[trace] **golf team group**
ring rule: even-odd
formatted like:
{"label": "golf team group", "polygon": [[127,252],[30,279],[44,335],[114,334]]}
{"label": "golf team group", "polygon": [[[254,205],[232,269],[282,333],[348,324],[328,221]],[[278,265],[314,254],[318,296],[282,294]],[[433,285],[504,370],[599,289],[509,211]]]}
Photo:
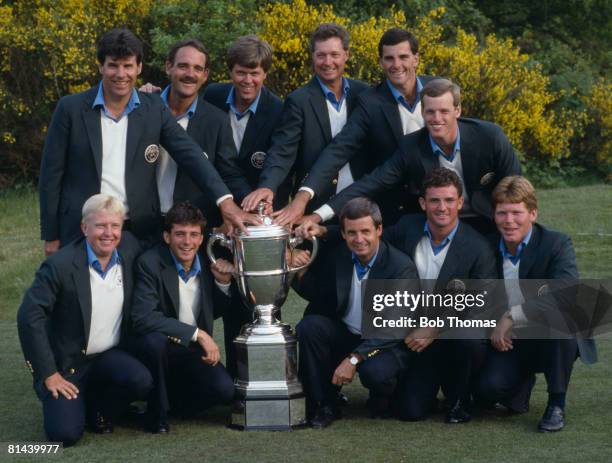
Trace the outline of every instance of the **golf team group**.
{"label": "golf team group", "polygon": [[[309,303],[298,326],[299,377],[304,387],[308,425],[321,430],[339,419],[348,400],[341,387],[357,378],[368,391],[367,408],[370,416],[410,421],[424,420],[440,409],[449,425],[468,422],[474,413],[500,406],[513,413],[527,412],[536,373],[544,373],[549,401],[536,429],[546,433],[564,428],[566,394],[575,359],[592,364],[597,358],[592,339],[520,339],[512,334],[527,323],[528,304],[522,295],[518,279],[558,279],[579,277],[570,237],[537,224],[538,204],[533,185],[521,175],[520,161],[500,126],[491,122],[461,117],[461,89],[448,78],[416,75],[419,59],[418,39],[406,29],[385,30],[377,47],[382,80],[374,86],[344,76],[349,53],[349,35],[341,25],[321,24],[310,36],[313,78],[282,100],[263,85],[273,62],[271,46],[253,34],[239,37],[229,47],[226,57],[230,83],[208,83],[209,53],[198,39],[186,39],[171,46],[165,65],[169,84],[163,89],[149,83],[135,89],[143,63],[143,43],[128,29],[109,30],[99,40],[96,54],[101,81],[90,90],[60,98],[50,122],[43,151],[39,184],[41,232],[46,256],[18,311],[19,340],[42,408],[47,439],[69,446],[79,441],[85,430],[109,434],[134,401],[145,401],[144,430],[167,434],[174,417],[198,417],[208,408],[235,400],[236,354],[232,341],[253,317],[232,280],[234,267],[230,255],[212,265],[202,251],[211,233],[240,234],[262,223],[261,206],[276,224],[295,229],[296,236],[319,238],[319,255],[293,280],[293,288]],[[434,279],[442,285],[453,279],[504,279],[506,301],[489,339],[438,339],[435,327],[414,328],[405,338],[390,342],[362,337],[361,283],[367,279]],[[223,317],[225,363],[213,335],[214,319]],[[287,256],[293,265],[309,264],[311,253],[305,248]]]}

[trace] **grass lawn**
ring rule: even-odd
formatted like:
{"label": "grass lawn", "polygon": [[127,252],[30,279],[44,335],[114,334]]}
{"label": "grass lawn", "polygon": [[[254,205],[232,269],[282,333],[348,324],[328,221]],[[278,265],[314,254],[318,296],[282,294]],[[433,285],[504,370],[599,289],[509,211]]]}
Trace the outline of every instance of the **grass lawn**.
{"label": "grass lawn", "polygon": [[[311,461],[440,461],[459,462],[492,461],[611,462],[612,456],[612,335],[598,338],[599,363],[588,367],[577,361],[568,395],[566,429],[559,433],[547,435],[535,433],[535,426],[546,405],[545,381],[540,374],[532,399],[530,411],[525,415],[507,416],[499,411],[477,417],[469,424],[452,426],[443,424],[443,415],[436,415],[422,423],[406,423],[393,420],[369,420],[365,409],[366,391],[357,381],[344,389],[352,403],[345,410],[346,417],[324,431],[305,429],[289,433],[239,432],[225,428],[228,409],[221,408],[211,411],[205,420],[173,420],[171,433],[164,436],[145,434],[135,422],[115,427],[115,434],[100,436],[87,433],[77,446],[64,451],[63,461],[212,461],[216,462]],[[44,441],[41,407],[31,387],[31,376],[24,364],[17,336],[15,317],[23,293],[31,283],[35,270],[43,257],[39,234],[37,197],[31,189],[0,193],[0,383],[0,442]],[[593,186],[542,191],[540,195],[541,223],[570,234],[574,240],[581,276],[589,278],[612,278],[612,187],[597,185]],[[293,294],[282,309],[284,318],[295,326],[306,303]],[[23,457],[12,457],[1,453],[0,461],[28,461]],[[215,336],[222,347],[222,326],[216,325]]]}

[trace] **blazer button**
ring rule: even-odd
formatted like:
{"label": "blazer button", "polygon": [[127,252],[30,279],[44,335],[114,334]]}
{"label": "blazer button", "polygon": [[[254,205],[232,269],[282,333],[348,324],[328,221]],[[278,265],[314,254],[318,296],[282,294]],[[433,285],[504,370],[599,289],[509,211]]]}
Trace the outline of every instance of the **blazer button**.
{"label": "blazer button", "polygon": [[333,179],[332,182],[333,185],[337,185],[338,181],[337,179]]}
{"label": "blazer button", "polygon": [[409,185],[408,184],[404,184],[403,187],[406,191],[407,190],[409,189]]}
{"label": "blazer button", "polygon": [[400,206],[399,205],[398,210],[403,211],[404,210],[404,206]]}
{"label": "blazer button", "polygon": [[69,374],[73,374],[77,371],[73,368],[71,368],[68,370]]}

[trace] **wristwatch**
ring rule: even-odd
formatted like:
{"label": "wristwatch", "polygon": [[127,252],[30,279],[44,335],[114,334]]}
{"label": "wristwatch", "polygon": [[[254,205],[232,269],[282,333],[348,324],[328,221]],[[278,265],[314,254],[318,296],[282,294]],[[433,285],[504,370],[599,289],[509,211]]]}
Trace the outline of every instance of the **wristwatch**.
{"label": "wristwatch", "polygon": [[351,365],[356,366],[360,363],[360,357],[354,354],[350,354],[348,358]]}

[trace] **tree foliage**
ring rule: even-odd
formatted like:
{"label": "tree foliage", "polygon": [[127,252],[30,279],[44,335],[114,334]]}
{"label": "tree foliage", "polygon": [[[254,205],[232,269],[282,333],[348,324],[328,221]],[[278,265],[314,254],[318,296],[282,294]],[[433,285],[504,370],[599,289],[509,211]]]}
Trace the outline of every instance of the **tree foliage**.
{"label": "tree foliage", "polygon": [[384,30],[396,26],[409,28],[420,38],[421,74],[447,76],[462,85],[464,115],[491,120],[500,124],[526,161],[543,165],[565,159],[591,167],[608,176],[612,170],[612,91],[609,78],[612,5],[608,0],[547,0],[543,3],[524,0],[397,0],[291,0],[267,2],[263,0],[106,0],[11,0],[0,1],[0,186],[37,177],[41,148],[54,105],[61,96],[88,88],[99,79],[95,57],[96,39],[105,31],[114,27],[130,27],[145,41],[144,79],[164,84],[163,63],[170,44],[185,37],[197,37],[203,41],[211,53],[211,80],[226,79],[225,52],[230,42],[242,34],[257,33],[272,44],[276,56],[267,84],[282,96],[308,81],[312,73],[308,47],[310,33],[322,22],[336,22],[347,27],[352,36],[348,75],[374,84],[381,79],[376,46]]}

